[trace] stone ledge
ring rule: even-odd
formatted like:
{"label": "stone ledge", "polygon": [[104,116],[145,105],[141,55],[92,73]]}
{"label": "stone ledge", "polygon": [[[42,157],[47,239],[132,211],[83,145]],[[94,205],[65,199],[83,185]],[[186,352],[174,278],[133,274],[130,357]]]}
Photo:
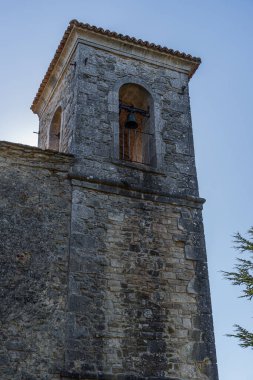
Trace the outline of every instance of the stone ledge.
{"label": "stone ledge", "polygon": [[73,185],[82,187],[97,191],[113,194],[154,202],[171,204],[175,205],[186,206],[202,209],[205,199],[188,195],[180,194],[172,194],[160,192],[152,192],[145,189],[115,181],[107,181],[102,179],[80,176],[77,174],[72,173],[68,176],[72,181]]}
{"label": "stone ledge", "polygon": [[60,376],[61,380],[79,379],[80,380],[180,380],[182,379],[171,377],[147,376],[142,376],[130,374],[114,374],[108,373],[110,374],[98,372],[75,372],[61,371]]}
{"label": "stone ledge", "polygon": [[113,165],[114,164],[121,167],[126,167],[137,170],[150,173],[152,174],[159,175],[166,177],[166,173],[165,173],[154,167],[140,163],[120,160],[114,159],[112,161]]}

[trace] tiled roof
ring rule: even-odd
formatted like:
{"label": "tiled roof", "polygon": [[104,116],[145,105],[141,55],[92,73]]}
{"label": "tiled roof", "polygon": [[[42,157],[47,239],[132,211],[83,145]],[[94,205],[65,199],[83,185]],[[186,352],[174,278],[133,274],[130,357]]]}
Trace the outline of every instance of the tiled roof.
{"label": "tiled roof", "polygon": [[33,110],[39,99],[43,91],[46,86],[52,72],[63,50],[67,40],[71,32],[75,27],[94,32],[103,35],[134,44],[138,46],[141,46],[173,56],[189,61],[196,63],[196,70],[201,62],[201,58],[191,56],[190,54],[187,54],[152,43],[126,35],[119,34],[114,32],[93,26],[79,22],[76,20],[71,20],[69,25],[65,32],[61,41],[49,66],[47,71],[41,83],[38,91],[33,101],[31,108]]}

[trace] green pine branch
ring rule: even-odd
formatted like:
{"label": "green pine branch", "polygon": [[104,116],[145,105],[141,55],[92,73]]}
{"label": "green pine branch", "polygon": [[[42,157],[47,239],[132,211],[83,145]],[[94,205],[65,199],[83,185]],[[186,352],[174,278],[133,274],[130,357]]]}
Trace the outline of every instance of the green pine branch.
{"label": "green pine branch", "polygon": [[251,347],[253,347],[253,334],[251,333],[247,330],[238,325],[234,325],[235,329],[235,333],[233,334],[226,334],[226,336],[233,337],[235,337],[240,340],[240,341],[239,345],[244,348]]}
{"label": "green pine branch", "polygon": [[[242,286],[243,288],[241,297],[245,297],[250,301],[253,297],[253,258],[251,255],[248,260],[241,258],[237,258],[237,262],[232,272],[222,271],[224,278],[230,281],[233,285]],[[244,238],[240,233],[236,233],[234,236],[235,249],[242,253],[253,253],[253,227],[251,227],[248,232],[249,238]],[[234,325],[235,329],[234,334],[227,334],[227,336],[236,338],[240,341],[239,345],[244,348],[249,347],[253,348],[253,334],[244,328],[238,325]]]}

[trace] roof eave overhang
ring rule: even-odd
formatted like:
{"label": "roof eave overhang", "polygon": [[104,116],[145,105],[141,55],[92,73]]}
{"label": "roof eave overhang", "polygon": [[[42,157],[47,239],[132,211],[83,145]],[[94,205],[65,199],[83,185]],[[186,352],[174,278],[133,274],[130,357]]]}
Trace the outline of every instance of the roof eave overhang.
{"label": "roof eave overhang", "polygon": [[113,32],[105,31],[102,29],[72,21],[65,32],[53,59],[41,84],[31,107],[32,111],[38,115],[42,114],[54,89],[61,78],[66,68],[69,64],[76,48],[79,43],[94,47],[98,49],[108,51],[116,55],[144,62],[176,71],[185,73],[190,79],[202,61],[198,58],[192,57],[188,55],[165,48],[126,36],[119,35]]}

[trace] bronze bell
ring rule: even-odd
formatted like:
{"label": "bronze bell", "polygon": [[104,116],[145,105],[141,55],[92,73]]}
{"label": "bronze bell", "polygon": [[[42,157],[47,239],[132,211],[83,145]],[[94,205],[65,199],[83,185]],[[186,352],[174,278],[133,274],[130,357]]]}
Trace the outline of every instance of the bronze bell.
{"label": "bronze bell", "polygon": [[135,114],[132,112],[128,114],[127,119],[125,124],[125,128],[130,129],[137,129],[138,127],[138,123],[136,121]]}

